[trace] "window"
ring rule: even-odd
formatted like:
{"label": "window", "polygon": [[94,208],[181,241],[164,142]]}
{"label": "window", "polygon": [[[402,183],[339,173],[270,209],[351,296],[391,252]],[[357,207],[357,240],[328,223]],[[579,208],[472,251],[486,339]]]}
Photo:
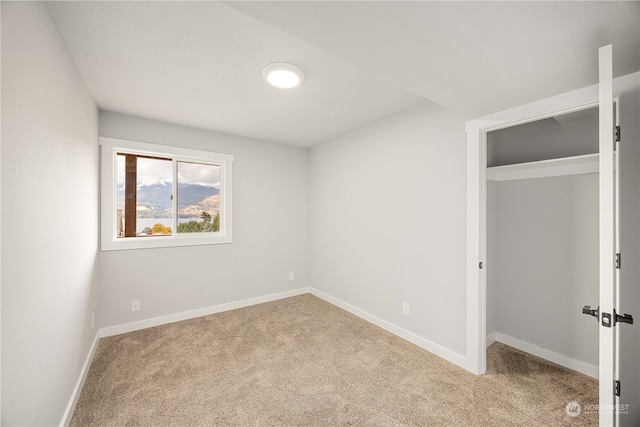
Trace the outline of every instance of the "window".
{"label": "window", "polygon": [[112,250],[231,243],[231,175],[233,156],[224,154],[106,138],[99,138],[102,152],[101,211],[101,250]]}

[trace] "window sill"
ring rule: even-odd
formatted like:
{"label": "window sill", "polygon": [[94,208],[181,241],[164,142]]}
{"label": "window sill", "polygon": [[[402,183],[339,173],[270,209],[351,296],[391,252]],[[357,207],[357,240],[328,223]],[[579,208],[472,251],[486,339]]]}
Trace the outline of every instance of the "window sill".
{"label": "window sill", "polygon": [[123,238],[116,238],[109,241],[101,241],[101,251],[124,250],[145,249],[207,245],[228,244],[232,243],[232,239],[230,235],[205,236],[198,234],[193,235],[169,236],[147,236]]}

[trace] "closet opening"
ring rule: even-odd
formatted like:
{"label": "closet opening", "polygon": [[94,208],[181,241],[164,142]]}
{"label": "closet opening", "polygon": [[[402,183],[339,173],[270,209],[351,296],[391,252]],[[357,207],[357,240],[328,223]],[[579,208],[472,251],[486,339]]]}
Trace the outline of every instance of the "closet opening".
{"label": "closet opening", "polygon": [[598,108],[594,107],[493,131],[487,133],[486,186],[486,348],[496,341],[598,379],[599,349],[598,322],[582,313],[583,306],[599,301],[599,253]]}
{"label": "closet opening", "polygon": [[[599,114],[597,107],[496,130],[486,133],[485,214],[486,269],[485,274],[486,344],[484,357],[491,372],[514,370],[520,381],[528,379],[532,389],[548,387],[543,378],[556,377],[559,396],[565,396],[568,403],[576,399],[570,384],[580,383],[580,402],[599,402],[599,323],[581,312],[584,306],[600,300]],[[515,353],[510,347],[553,363],[549,364],[538,359]],[[510,359],[519,361],[508,368],[502,368]],[[589,380],[572,373],[572,370],[593,378]],[[563,372],[555,364],[570,369]]]}

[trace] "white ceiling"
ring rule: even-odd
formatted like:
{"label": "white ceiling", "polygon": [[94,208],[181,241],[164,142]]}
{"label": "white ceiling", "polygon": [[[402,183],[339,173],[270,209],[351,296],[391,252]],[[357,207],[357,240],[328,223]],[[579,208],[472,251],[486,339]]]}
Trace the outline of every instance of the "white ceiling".
{"label": "white ceiling", "polygon": [[[102,109],[245,136],[309,147],[402,111],[430,102],[439,104],[470,119],[597,82],[597,48],[608,43],[614,44],[614,75],[623,75],[640,70],[640,2],[452,2],[332,1],[136,2],[55,1],[49,3],[96,104]],[[272,62],[291,62],[305,70],[304,85],[291,91],[268,87],[261,78],[262,67]]]}

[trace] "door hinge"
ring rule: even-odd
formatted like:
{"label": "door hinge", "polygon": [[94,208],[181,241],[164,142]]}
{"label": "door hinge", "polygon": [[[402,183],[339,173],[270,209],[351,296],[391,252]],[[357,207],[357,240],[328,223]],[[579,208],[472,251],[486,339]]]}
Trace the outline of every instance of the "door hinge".
{"label": "door hinge", "polygon": [[620,269],[621,267],[621,255],[620,253],[616,253],[615,262],[615,267],[616,269]]}
{"label": "door hinge", "polygon": [[[602,326],[609,327],[616,326],[617,322],[624,323],[633,324],[634,322],[632,315],[627,314],[621,315],[617,314],[615,308],[613,311],[613,316],[609,313],[604,313],[606,312],[601,313],[601,322]],[[584,313],[584,308],[583,311]]]}
{"label": "door hinge", "polygon": [[590,315],[594,317],[598,320],[599,320],[599,305],[596,309],[592,309],[591,306],[584,306],[582,312],[584,314]]}
{"label": "door hinge", "polygon": [[620,142],[621,138],[621,130],[620,126],[616,126],[615,129],[615,142]]}
{"label": "door hinge", "polygon": [[614,326],[619,322],[631,324],[635,323],[634,322],[632,315],[626,314],[622,315],[617,314],[615,308],[613,311],[614,322]]}
{"label": "door hinge", "polygon": [[614,395],[619,397],[621,392],[621,383],[619,380],[615,380],[614,383]]}

